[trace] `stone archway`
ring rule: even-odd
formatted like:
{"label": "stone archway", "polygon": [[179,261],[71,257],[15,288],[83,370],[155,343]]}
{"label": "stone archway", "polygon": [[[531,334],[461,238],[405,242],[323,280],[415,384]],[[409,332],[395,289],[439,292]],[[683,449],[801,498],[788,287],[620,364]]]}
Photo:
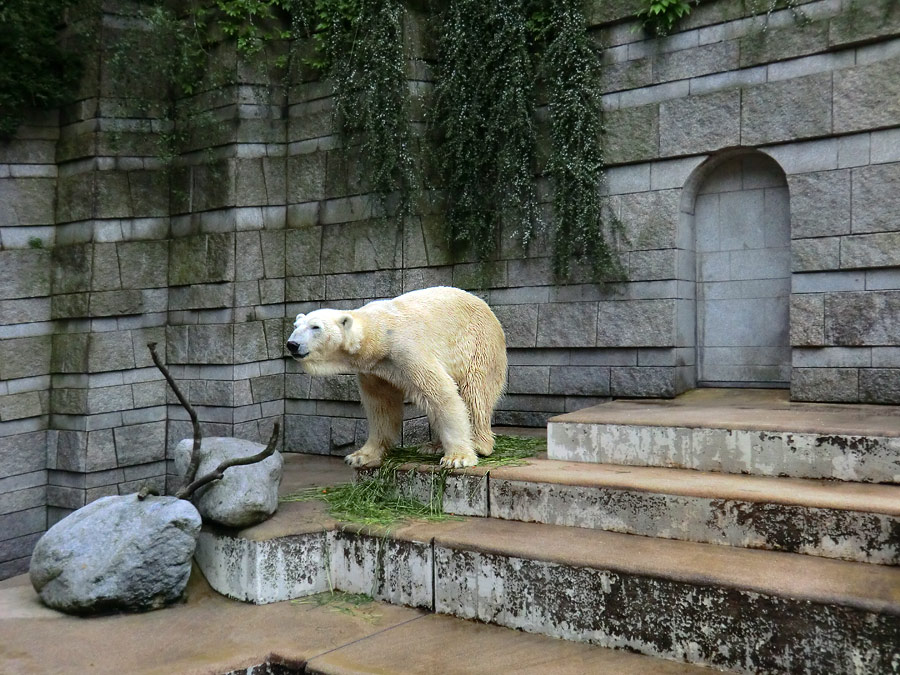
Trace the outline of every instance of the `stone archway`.
{"label": "stone archway", "polygon": [[696,169],[685,187],[683,204],[693,235],[696,258],[696,357],[698,386],[766,387],[788,387],[790,380],[789,306],[790,290],[790,217],[788,188],[784,172],[773,159],[754,150],[728,152],[712,158]]}

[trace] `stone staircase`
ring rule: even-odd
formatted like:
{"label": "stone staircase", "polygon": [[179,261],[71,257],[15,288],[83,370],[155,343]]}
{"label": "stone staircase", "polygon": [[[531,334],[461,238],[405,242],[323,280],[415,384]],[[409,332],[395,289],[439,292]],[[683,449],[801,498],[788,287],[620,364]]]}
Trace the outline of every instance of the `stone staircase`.
{"label": "stone staircase", "polygon": [[[285,503],[272,520],[242,533],[203,531],[197,559],[214,589],[239,599],[262,604],[332,588],[372,594],[377,599],[527,631],[737,672],[892,673],[900,671],[900,479],[900,411],[892,407],[791,404],[782,392],[700,390],[670,401],[618,401],[552,419],[548,426],[548,456],[521,466],[453,472],[445,481],[444,510],[470,517],[447,522],[408,524],[388,532],[334,522],[319,503]],[[407,492],[426,499],[434,489],[435,476],[429,467],[409,467],[400,476]],[[317,460],[298,457],[294,484],[325,485],[335,477],[316,474]]]}

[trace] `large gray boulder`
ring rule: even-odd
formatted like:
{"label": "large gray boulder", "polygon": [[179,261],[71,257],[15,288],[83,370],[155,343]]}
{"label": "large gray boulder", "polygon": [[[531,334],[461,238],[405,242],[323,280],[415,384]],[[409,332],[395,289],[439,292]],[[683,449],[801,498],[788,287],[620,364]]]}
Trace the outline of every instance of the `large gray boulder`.
{"label": "large gray boulder", "polygon": [[[265,520],[276,512],[278,505],[278,491],[282,477],[283,459],[277,450],[273,455],[255,464],[230,467],[224,473],[223,478],[199,489],[194,500],[205,522],[213,522],[230,527],[240,528],[252,526]],[[201,459],[196,476],[198,478],[214,470],[225,460],[250,457],[263,451],[266,446],[248,440],[229,437],[202,438],[200,450]],[[193,439],[184,439],[175,447],[175,469],[178,475],[184,476],[189,465]]]}
{"label": "large gray boulder", "polygon": [[30,581],[46,605],[67,613],[88,614],[117,610],[140,611],[158,608],[180,599],[190,576],[192,558],[201,526],[200,514],[190,502],[172,497],[148,497],[142,501],[132,495],[101,498],[77,510],[50,528],[37,542],[30,563]]}

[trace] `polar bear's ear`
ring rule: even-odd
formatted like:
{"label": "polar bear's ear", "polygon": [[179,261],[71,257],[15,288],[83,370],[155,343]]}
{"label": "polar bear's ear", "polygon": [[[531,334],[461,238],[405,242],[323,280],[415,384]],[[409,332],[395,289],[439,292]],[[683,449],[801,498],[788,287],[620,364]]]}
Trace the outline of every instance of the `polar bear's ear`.
{"label": "polar bear's ear", "polygon": [[298,327],[301,322],[305,317],[306,315],[302,313],[301,313],[296,316],[293,326],[296,327],[294,328]]}
{"label": "polar bear's ear", "polygon": [[353,354],[357,353],[361,347],[362,337],[360,328],[354,321],[350,314],[344,313],[337,318],[337,324],[341,327],[343,334],[342,346],[348,353]]}

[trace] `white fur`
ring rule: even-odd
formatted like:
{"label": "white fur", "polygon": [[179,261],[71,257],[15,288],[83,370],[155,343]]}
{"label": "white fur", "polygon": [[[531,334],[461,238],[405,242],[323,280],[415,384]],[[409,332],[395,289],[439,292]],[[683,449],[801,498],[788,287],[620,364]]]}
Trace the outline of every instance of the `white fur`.
{"label": "white fur", "polygon": [[303,368],[312,375],[358,373],[360,393],[369,424],[369,438],[362,448],[346,458],[352,466],[379,466],[384,452],[398,441],[402,424],[404,396],[424,409],[444,451],[442,465],[455,468],[477,464],[477,454],[490,455],[495,441],[490,429],[491,414],[505,387],[507,364],[505,338],[502,327],[486,303],[470,293],[451,287],[435,287],[407,293],[391,300],[376,301],[352,311],[324,309],[298,315],[289,341],[296,343]]}

